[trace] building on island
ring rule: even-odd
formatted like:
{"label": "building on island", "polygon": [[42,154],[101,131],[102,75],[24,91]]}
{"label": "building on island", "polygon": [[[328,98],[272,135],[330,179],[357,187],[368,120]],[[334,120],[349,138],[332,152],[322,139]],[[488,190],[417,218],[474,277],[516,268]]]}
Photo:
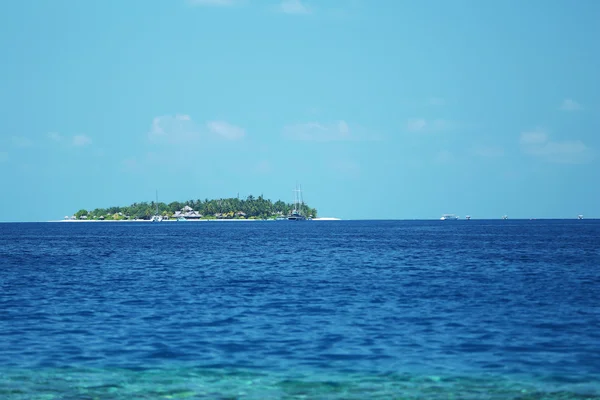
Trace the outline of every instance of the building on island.
{"label": "building on island", "polygon": [[173,216],[173,218],[197,219],[203,218],[202,217],[202,215],[187,205],[180,210],[181,211],[176,211]]}

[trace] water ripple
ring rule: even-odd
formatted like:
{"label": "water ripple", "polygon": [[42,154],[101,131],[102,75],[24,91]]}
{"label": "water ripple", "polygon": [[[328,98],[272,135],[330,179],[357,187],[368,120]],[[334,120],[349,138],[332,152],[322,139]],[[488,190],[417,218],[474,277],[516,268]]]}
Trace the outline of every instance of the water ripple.
{"label": "water ripple", "polygon": [[[480,373],[491,373],[496,398],[518,398],[518,392],[498,390],[497,382],[520,377],[544,394],[546,385],[587,385],[599,379],[600,367],[597,344],[600,340],[600,312],[598,290],[600,282],[600,223],[593,221],[509,221],[461,221],[456,223],[379,221],[375,222],[207,224],[0,224],[0,367],[9,368],[1,390],[19,380],[13,372],[22,367],[38,380],[44,372],[61,381],[60,368],[100,368],[98,375],[84,373],[84,382],[96,379],[98,385],[62,396],[104,396],[115,391],[114,398],[133,393],[123,382],[107,383],[110,368],[145,369],[169,366],[167,371],[205,376],[203,367],[261,370],[269,382],[263,389],[283,396],[363,394],[376,395],[346,382],[343,377],[357,374],[404,391],[424,376],[465,376],[473,398],[488,386],[471,380]],[[338,377],[327,384],[315,383],[313,378],[294,380],[289,377],[296,369]],[[456,389],[455,382],[437,389],[434,381],[427,388],[428,399]],[[387,374],[411,374],[402,384],[381,377]],[[239,382],[230,381],[232,387],[244,391]],[[64,386],[47,383],[60,392]],[[3,397],[19,398],[15,391]],[[131,371],[132,379],[145,379]],[[144,396],[154,390],[147,384]],[[269,379],[276,373],[282,381]]]}

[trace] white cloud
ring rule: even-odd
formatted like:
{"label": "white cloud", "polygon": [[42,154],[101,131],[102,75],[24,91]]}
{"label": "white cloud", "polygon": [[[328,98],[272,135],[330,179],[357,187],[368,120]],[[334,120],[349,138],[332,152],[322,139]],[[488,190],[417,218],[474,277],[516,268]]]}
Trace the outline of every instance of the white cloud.
{"label": "white cloud", "polygon": [[77,147],[81,147],[86,146],[91,144],[92,142],[91,138],[85,135],[74,135],[72,139],[72,145]]}
{"label": "white cloud", "polygon": [[150,141],[157,143],[182,144],[197,140],[200,135],[200,129],[192,120],[189,115],[178,114],[174,116],[168,115],[155,117],[152,122],[151,129],[148,135]]}
{"label": "white cloud", "polygon": [[283,130],[283,136],[291,140],[312,141],[321,142],[340,141],[366,140],[370,138],[358,136],[346,121],[341,120],[335,123],[324,124],[317,122],[311,122],[285,126]]}
{"label": "white cloud", "polygon": [[444,120],[428,120],[421,118],[407,120],[406,129],[411,132],[430,132],[448,130],[451,126],[451,122]]}
{"label": "white cloud", "polygon": [[188,145],[198,143],[201,138],[206,138],[211,134],[221,139],[230,140],[238,140],[243,138],[246,134],[244,129],[224,121],[210,121],[203,125],[196,124],[189,115],[179,114],[174,116],[170,115],[155,117],[152,122],[150,131],[148,135],[150,142],[159,144]]}
{"label": "white cloud", "polygon": [[188,0],[188,4],[196,6],[230,6],[234,4],[236,2],[233,0]]}
{"label": "white cloud", "polygon": [[60,143],[64,146],[84,147],[92,144],[92,140],[89,136],[81,134],[82,135],[75,135],[70,137],[66,137],[56,132],[51,132],[46,135],[49,139],[55,142]]}
{"label": "white cloud", "polygon": [[280,11],[287,14],[299,14],[297,15],[306,14],[310,14],[311,10],[304,4],[303,4],[301,0],[283,0],[279,6]]}
{"label": "white cloud", "polygon": [[581,109],[582,108],[580,104],[575,101],[571,99],[565,99],[562,103],[560,109],[564,111],[576,111]]}
{"label": "white cloud", "polygon": [[24,137],[13,136],[12,138],[12,142],[15,147],[19,147],[23,148],[25,147],[29,147],[33,145],[33,141],[31,139]]}
{"label": "white cloud", "polygon": [[536,130],[522,133],[520,137],[521,150],[525,153],[535,157],[538,157],[550,162],[561,163],[584,163],[590,161],[592,157],[592,151],[580,140],[552,141],[546,132],[538,128]]}
{"label": "white cloud", "polygon": [[238,140],[242,139],[245,135],[245,131],[244,129],[228,123],[224,121],[212,121],[207,123],[208,129],[213,133],[218,135],[222,138],[229,140]]}

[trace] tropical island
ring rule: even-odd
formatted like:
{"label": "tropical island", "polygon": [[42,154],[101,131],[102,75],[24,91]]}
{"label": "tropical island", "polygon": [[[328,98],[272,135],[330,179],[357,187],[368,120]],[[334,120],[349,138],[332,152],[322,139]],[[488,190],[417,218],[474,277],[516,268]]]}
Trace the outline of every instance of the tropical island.
{"label": "tropical island", "polygon": [[111,221],[134,220],[151,220],[157,216],[161,216],[161,220],[221,220],[236,219],[241,220],[245,219],[254,220],[285,219],[289,216],[298,213],[308,218],[317,218],[317,210],[302,202],[291,204],[279,200],[274,202],[261,196],[256,197],[249,195],[246,199],[232,198],[220,199],[190,200],[183,202],[174,201],[168,204],[160,202],[142,202],[123,207],[118,206],[91,210],[81,209],[71,216],[67,216],[64,220]]}

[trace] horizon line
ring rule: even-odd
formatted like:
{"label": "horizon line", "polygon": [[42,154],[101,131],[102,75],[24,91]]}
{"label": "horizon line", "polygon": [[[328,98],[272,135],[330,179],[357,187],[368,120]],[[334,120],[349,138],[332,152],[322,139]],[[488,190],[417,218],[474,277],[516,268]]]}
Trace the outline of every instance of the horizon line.
{"label": "horizon line", "polygon": [[[577,221],[592,220],[600,220],[600,217],[590,217],[579,219],[576,217],[547,217],[543,218],[509,218],[505,220],[501,218],[472,218],[468,220],[465,218],[460,218],[455,221],[566,221],[573,220]],[[321,218],[327,218],[326,220],[334,221],[439,221],[441,222],[439,218],[351,218],[347,219],[335,217],[317,217],[317,221]],[[45,223],[68,222],[141,222],[146,220],[130,220],[114,221],[80,220],[72,220],[58,219],[56,220],[16,221],[0,221],[1,224],[18,223]],[[248,220],[250,221],[259,222],[264,220],[257,219],[255,220]],[[209,221],[212,219],[207,219],[204,221]],[[328,218],[337,218],[329,220]]]}

